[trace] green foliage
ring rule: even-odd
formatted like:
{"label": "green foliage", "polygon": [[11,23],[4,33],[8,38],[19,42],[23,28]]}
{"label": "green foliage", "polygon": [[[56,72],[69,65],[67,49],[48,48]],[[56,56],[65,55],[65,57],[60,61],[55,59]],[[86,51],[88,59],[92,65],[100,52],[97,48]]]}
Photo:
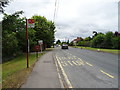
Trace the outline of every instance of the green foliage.
{"label": "green foliage", "polygon": [[90,46],[90,41],[88,41],[82,40],[84,41],[79,41],[77,45],[80,46],[86,46],[84,47],[89,46]]}
{"label": "green foliage", "polygon": [[68,46],[69,44],[69,39],[67,42]]}
{"label": "green foliage", "polygon": [[47,47],[51,47],[52,44],[53,46],[54,40],[55,26],[53,22],[49,21],[46,21],[48,20],[44,17],[40,16],[35,16],[31,17],[35,20],[35,26],[34,30],[37,31],[35,33],[36,41],[41,40],[43,40],[44,43]]}
{"label": "green foliage", "polygon": [[13,57],[17,55],[20,51],[19,41],[18,34],[20,30],[24,30],[24,25],[25,27],[23,20],[24,19],[19,18],[20,16],[20,14],[24,13],[21,11],[18,12],[13,13],[15,14],[10,15],[4,14],[4,17],[2,23],[2,29],[3,27],[2,36],[3,36],[2,39],[2,45],[3,43],[2,47],[3,55],[3,59],[5,62],[4,58],[9,57]]}
{"label": "green foliage", "polygon": [[87,37],[83,40],[88,41],[92,40],[92,38],[91,37]]}
{"label": "green foliage", "polygon": [[[80,41],[77,42],[77,46],[92,47],[96,48],[111,49],[120,49],[120,45],[119,47],[120,43],[120,33],[117,31],[114,32],[114,33],[110,31],[105,33],[104,35],[102,32],[99,32],[93,31],[94,36],[93,34],[92,39],[90,36],[83,39],[80,37],[81,38]],[[72,41],[70,44],[72,47],[74,45]]]}
{"label": "green foliage", "polygon": [[91,42],[92,47],[98,47],[96,48],[100,47],[98,48],[103,47],[104,40],[105,36],[104,34],[97,34],[99,35],[95,36]]}
{"label": "green foliage", "polygon": [[62,41],[58,40],[57,39],[56,44],[61,44],[61,42]]}
{"label": "green foliage", "polygon": [[[16,56],[20,53],[25,52],[26,52],[26,30],[25,26],[26,22],[26,18],[21,18],[20,16],[23,12],[24,11],[20,11],[16,12],[10,15],[6,14],[4,14],[4,17],[2,23],[3,29],[2,33],[3,37],[2,40],[3,46],[2,44],[3,54],[3,63],[5,60],[5,58],[8,58]],[[52,44],[53,46],[54,40],[55,26],[53,22],[49,21],[44,17],[40,16],[33,16],[32,19],[35,19],[35,27],[33,28],[28,28],[28,35],[29,41],[30,51],[33,51],[33,47],[36,45],[38,45],[38,40],[43,40],[44,44],[44,48],[47,47],[51,47]]]}
{"label": "green foliage", "polygon": [[113,48],[115,48],[120,49],[120,36],[116,36],[118,37],[114,37],[112,40]]}
{"label": "green foliage", "polygon": [[94,40],[91,40],[91,46],[94,47],[100,48],[113,49],[111,48],[116,49],[120,49],[119,44],[120,46],[120,34],[118,32],[112,33],[114,32],[109,32],[105,33],[105,35],[101,33],[100,33],[96,36],[92,39]]}
{"label": "green foliage", "polygon": [[3,41],[2,45],[3,43],[2,47],[3,46],[2,50],[3,52],[2,51],[3,55],[3,60],[4,58],[4,57],[9,56],[13,56],[17,54],[18,48],[18,42],[16,36],[15,38],[16,34],[17,33],[11,32],[13,33],[9,33],[5,31],[4,33],[3,31],[4,35],[3,33],[3,38],[2,43]]}
{"label": "green foliage", "polygon": [[73,42],[70,42],[69,45],[72,46],[74,45]]}
{"label": "green foliage", "polygon": [[113,36],[113,32],[107,32],[105,36],[104,43],[105,48],[112,48],[112,42]]}

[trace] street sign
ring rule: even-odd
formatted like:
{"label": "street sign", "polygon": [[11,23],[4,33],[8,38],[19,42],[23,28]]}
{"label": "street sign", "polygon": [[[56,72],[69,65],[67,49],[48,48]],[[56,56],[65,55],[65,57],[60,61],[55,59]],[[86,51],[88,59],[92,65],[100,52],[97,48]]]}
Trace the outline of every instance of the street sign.
{"label": "street sign", "polygon": [[35,51],[39,51],[40,50],[40,46],[38,45],[35,46]]}
{"label": "street sign", "polygon": [[35,23],[34,19],[27,19],[27,27],[30,28],[34,28],[35,24]]}
{"label": "street sign", "polygon": [[42,52],[42,48],[43,40],[39,40],[38,42],[41,48],[41,54]]}
{"label": "street sign", "polygon": [[38,42],[40,45],[43,44],[43,40],[39,40]]}

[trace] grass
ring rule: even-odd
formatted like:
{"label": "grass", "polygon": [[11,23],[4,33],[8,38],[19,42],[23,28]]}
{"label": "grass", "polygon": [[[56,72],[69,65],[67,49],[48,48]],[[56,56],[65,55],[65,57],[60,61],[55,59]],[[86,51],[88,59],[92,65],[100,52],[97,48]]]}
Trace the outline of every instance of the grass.
{"label": "grass", "polygon": [[[31,72],[34,65],[37,60],[36,55],[34,52],[33,54],[29,54],[29,67],[31,68],[26,68],[26,56],[24,55],[22,55],[18,57],[13,59],[13,60],[6,62],[2,64],[2,84],[3,82],[2,87],[5,88],[19,88],[21,85],[25,80],[25,79],[29,74]],[[39,53],[39,56],[43,55]]]}
{"label": "grass", "polygon": [[120,54],[120,50],[112,49],[105,49],[95,48],[88,47],[76,46],[72,46],[76,48],[81,48],[89,50],[98,51],[98,49],[102,52],[105,52],[115,54]]}

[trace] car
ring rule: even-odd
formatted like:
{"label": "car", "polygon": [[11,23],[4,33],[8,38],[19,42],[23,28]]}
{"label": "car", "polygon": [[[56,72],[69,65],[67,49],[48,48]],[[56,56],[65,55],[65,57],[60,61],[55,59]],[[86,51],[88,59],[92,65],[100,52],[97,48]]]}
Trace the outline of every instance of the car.
{"label": "car", "polygon": [[62,44],[61,49],[68,49],[68,45],[66,44]]}

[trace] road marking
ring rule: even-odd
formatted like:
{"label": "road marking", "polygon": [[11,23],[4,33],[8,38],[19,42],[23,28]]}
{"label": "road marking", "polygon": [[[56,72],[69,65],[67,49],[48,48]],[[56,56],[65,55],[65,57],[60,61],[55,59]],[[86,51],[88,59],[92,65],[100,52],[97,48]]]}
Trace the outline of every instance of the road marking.
{"label": "road marking", "polygon": [[75,61],[71,61],[73,62],[73,64],[77,65],[79,64],[75,63]]}
{"label": "road marking", "polygon": [[63,60],[67,58],[64,57],[61,57]]}
{"label": "road marking", "polygon": [[71,83],[68,78],[68,77],[65,72],[60,62],[56,56],[56,59],[61,69],[63,75],[68,85],[68,88],[73,88],[72,84]]}
{"label": "road marking", "polygon": [[67,58],[70,59],[70,57]]}
{"label": "road marking", "polygon": [[79,58],[78,59],[83,62],[83,60]]}
{"label": "road marking", "polygon": [[86,64],[92,67],[93,65],[87,62],[86,63]]}
{"label": "road marking", "polygon": [[75,59],[76,59],[76,57],[72,58]]}
{"label": "road marking", "polygon": [[79,61],[84,65],[84,61],[82,60]]}
{"label": "road marking", "polygon": [[64,60],[64,64],[67,66],[68,65]]}
{"label": "road marking", "polygon": [[64,56],[63,59],[66,59]]}
{"label": "road marking", "polygon": [[72,56],[75,58],[77,56]]}
{"label": "road marking", "polygon": [[61,60],[61,58],[57,58],[60,60]]}
{"label": "road marking", "polygon": [[110,77],[110,78],[114,78],[115,77],[107,73],[102,70],[99,71],[106,75]]}
{"label": "road marking", "polygon": [[[61,88],[65,88],[64,87],[61,76],[60,75],[58,67],[58,64],[55,59],[55,64],[57,68],[58,75],[61,87]],[[57,56],[56,57],[57,59]]]}
{"label": "road marking", "polygon": [[77,65],[82,65],[82,63],[78,61],[75,61],[79,64]]}
{"label": "road marking", "polygon": [[77,61],[75,62],[79,65],[80,65],[82,64]]}
{"label": "road marking", "polygon": [[73,65],[69,60],[68,62],[72,67]]}
{"label": "road marking", "polygon": [[64,66],[66,65],[62,62],[61,61],[62,66]]}
{"label": "road marking", "polygon": [[67,66],[68,64],[64,61],[60,63],[64,66]]}
{"label": "road marking", "polygon": [[85,65],[83,61],[76,61],[82,65]]}

